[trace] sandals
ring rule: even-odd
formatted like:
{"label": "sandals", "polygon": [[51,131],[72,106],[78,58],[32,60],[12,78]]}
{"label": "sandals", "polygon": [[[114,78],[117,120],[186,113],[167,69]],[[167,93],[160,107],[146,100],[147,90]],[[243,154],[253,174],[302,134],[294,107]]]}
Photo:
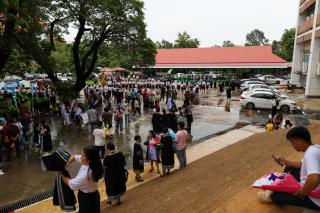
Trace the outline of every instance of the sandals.
{"label": "sandals", "polygon": [[263,191],[261,191],[257,193],[258,198],[261,202],[266,203],[272,203],[272,201],[270,197],[271,193],[271,191],[265,190]]}

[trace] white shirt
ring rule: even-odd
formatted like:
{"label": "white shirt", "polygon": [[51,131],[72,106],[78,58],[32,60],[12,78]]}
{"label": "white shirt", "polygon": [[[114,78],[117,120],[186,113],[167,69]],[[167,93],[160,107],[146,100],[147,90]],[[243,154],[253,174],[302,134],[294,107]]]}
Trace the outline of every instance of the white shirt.
{"label": "white shirt", "polygon": [[76,177],[72,179],[69,180],[69,187],[73,190],[80,190],[85,193],[90,193],[95,192],[98,188],[98,182],[95,182],[93,179],[92,172],[88,165],[82,165],[80,160],[81,156],[80,155],[76,155],[75,158],[77,163],[80,164],[81,164],[81,166]]}
{"label": "white shirt", "polygon": [[102,129],[94,129],[93,134],[95,138],[95,142],[94,145],[97,146],[105,146],[105,131]]}
{"label": "white shirt", "polygon": [[[306,181],[308,176],[312,174],[320,174],[320,146],[318,145],[311,145],[306,151],[303,158],[302,163],[300,174],[301,184],[304,185]],[[309,197],[316,205],[320,207],[320,199],[312,198],[314,197]],[[318,185],[317,189],[320,190],[320,185]]]}

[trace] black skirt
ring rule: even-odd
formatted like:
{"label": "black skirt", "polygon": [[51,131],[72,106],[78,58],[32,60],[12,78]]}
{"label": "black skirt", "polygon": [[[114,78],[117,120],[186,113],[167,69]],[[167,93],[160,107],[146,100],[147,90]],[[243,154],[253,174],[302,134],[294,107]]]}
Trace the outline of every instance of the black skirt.
{"label": "black skirt", "polygon": [[100,213],[100,195],[98,190],[92,193],[85,193],[80,190],[79,189],[78,195],[79,209],[79,213]]}

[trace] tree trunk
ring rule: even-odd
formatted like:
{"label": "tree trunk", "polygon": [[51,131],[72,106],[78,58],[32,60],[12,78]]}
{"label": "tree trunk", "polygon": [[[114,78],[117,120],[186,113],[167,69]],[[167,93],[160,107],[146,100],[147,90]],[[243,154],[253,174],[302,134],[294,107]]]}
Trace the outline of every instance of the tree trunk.
{"label": "tree trunk", "polygon": [[74,86],[74,90],[76,94],[79,94],[82,89],[86,86],[85,79],[86,78],[78,77],[77,75],[77,79],[76,82]]}
{"label": "tree trunk", "polygon": [[9,8],[8,10],[8,14],[10,14],[7,18],[5,25],[5,29],[4,30],[2,39],[0,45],[0,73],[2,73],[2,71],[6,64],[10,56],[12,48],[13,40],[13,36],[15,28],[16,23],[16,19],[17,11],[16,9]]}

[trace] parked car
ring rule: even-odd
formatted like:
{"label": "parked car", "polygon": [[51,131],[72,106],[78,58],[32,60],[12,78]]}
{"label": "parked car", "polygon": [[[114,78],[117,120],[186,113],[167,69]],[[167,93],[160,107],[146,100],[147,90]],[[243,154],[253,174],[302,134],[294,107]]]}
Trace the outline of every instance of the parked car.
{"label": "parked car", "polygon": [[245,82],[241,84],[240,89],[240,91],[245,91],[249,89],[250,85],[254,85],[261,84],[259,85],[264,85],[266,84],[260,81],[245,81]]}
{"label": "parked car", "polygon": [[265,82],[265,83],[272,84],[282,84],[280,83],[286,80],[279,78],[278,78],[272,75],[264,75],[259,78],[259,79]]}
{"label": "parked car", "polygon": [[[258,91],[260,92],[250,93],[246,95],[240,97],[240,104],[241,106],[251,110],[254,109],[258,108],[265,109],[271,109],[272,107],[272,102],[274,95],[272,92],[266,91]],[[297,103],[289,99],[284,99],[278,96],[276,96],[279,100],[279,102],[278,109],[282,111],[283,112],[289,112],[297,109]]]}
{"label": "parked car", "polygon": [[262,88],[266,89],[270,89],[271,88],[267,85],[263,84],[251,84],[248,89],[247,91],[250,91],[254,89]]}
{"label": "parked car", "polygon": [[242,94],[242,96],[246,96],[244,95],[260,92],[269,92],[273,93],[276,97],[279,97],[283,99],[288,99],[289,97],[283,94],[279,91],[275,89],[267,88],[255,88],[257,89],[247,90],[249,91],[244,91]]}
{"label": "parked car", "polygon": [[30,73],[25,73],[24,75],[25,79],[29,80],[33,80],[35,77],[35,75]]}

